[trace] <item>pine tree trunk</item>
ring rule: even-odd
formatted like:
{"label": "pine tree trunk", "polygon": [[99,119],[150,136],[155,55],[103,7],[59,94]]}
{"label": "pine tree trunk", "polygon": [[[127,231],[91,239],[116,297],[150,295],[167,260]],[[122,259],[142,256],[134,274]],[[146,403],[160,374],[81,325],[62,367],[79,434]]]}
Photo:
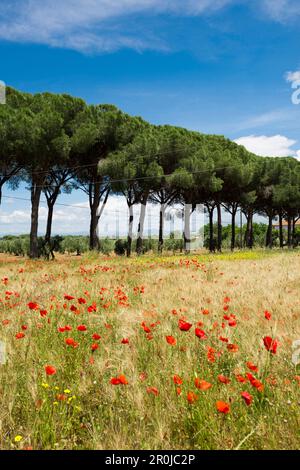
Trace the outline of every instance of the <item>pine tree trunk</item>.
{"label": "pine tree trunk", "polygon": [[143,251],[143,239],[144,227],[146,212],[146,207],[148,196],[148,195],[142,199],[141,204],[140,216],[139,221],[138,230],[138,234],[136,246],[136,251],[138,255],[141,255]]}
{"label": "pine tree trunk", "polygon": [[279,215],[279,232],[280,244],[280,248],[283,248],[284,246],[283,229],[283,217],[281,212]]}
{"label": "pine tree trunk", "polygon": [[163,202],[160,207],[159,224],[159,233],[158,252],[161,253],[162,253],[164,240],[163,236],[164,234],[164,219],[165,209],[165,205]]}
{"label": "pine tree trunk", "polygon": [[251,249],[253,248],[254,242],[253,224],[253,209],[251,209],[249,216],[250,223],[249,232],[249,239],[248,248]]}
{"label": "pine tree trunk", "polygon": [[218,251],[221,252],[222,250],[222,215],[221,204],[218,203],[217,206],[217,246]]}
{"label": "pine tree trunk", "polygon": [[133,228],[133,218],[134,220],[133,211],[133,205],[130,205],[129,208],[129,224],[128,231],[127,244],[127,248],[126,253],[128,258],[129,257],[131,256],[132,246]]}
{"label": "pine tree trunk", "polygon": [[296,221],[294,216],[292,219],[292,247],[295,248],[296,246]]}
{"label": "pine tree trunk", "polygon": [[32,183],[31,194],[31,218],[30,241],[30,248],[29,255],[31,259],[36,259],[39,257],[38,242],[38,223],[39,209],[40,199],[42,188],[40,184],[38,184],[42,182],[38,179],[35,183],[33,179]]}
{"label": "pine tree trunk", "polygon": [[48,211],[47,222],[45,238],[45,243],[48,244],[46,243],[50,244],[51,240],[52,224],[54,208],[54,204],[52,203],[48,203]]}
{"label": "pine tree trunk", "polygon": [[287,219],[288,221],[288,248],[290,249],[292,246],[292,235],[291,231],[292,233],[291,222],[291,218],[289,215]]}
{"label": "pine tree trunk", "polygon": [[214,207],[211,208],[207,210],[209,210],[209,250],[210,252],[214,252],[215,251],[214,242],[214,238],[213,223]]}
{"label": "pine tree trunk", "polygon": [[244,235],[244,239],[243,246],[246,247],[248,246],[249,239],[250,225],[249,213],[247,213],[246,218],[247,221],[245,234]]}
{"label": "pine tree trunk", "polygon": [[231,251],[234,251],[235,247],[236,234],[235,225],[235,221],[237,209],[238,208],[234,205],[232,209],[231,226]]}
{"label": "pine tree trunk", "polygon": [[50,255],[51,254],[52,259],[56,259],[55,258],[54,252],[51,246],[51,239],[52,225],[54,206],[54,202],[52,201],[48,201],[48,211],[47,222],[45,238],[44,242],[44,246],[47,247],[48,245],[49,253],[48,252],[44,253],[48,260]]}
{"label": "pine tree trunk", "polygon": [[268,215],[268,226],[266,240],[266,247],[272,249],[273,245],[273,236],[272,238],[273,227],[272,222],[273,218],[273,214],[271,211]]}
{"label": "pine tree trunk", "polygon": [[191,241],[190,222],[190,218],[192,205],[190,204],[185,204],[184,209],[184,231],[183,235],[184,241],[184,249],[187,254],[189,254],[191,250]]}
{"label": "pine tree trunk", "polygon": [[93,208],[91,211],[90,230],[90,250],[99,250],[100,248],[100,244],[97,231],[98,224],[98,220],[97,209]]}
{"label": "pine tree trunk", "polygon": [[90,225],[90,250],[100,250],[100,244],[97,231],[99,219],[98,213],[100,201],[100,183],[95,183],[90,185],[90,195],[89,193],[90,201],[90,218],[91,216]]}
{"label": "pine tree trunk", "polygon": [[246,231],[244,238],[244,246],[250,249],[254,248],[253,247],[253,209],[249,209],[247,214],[246,216],[247,220],[247,224]]}

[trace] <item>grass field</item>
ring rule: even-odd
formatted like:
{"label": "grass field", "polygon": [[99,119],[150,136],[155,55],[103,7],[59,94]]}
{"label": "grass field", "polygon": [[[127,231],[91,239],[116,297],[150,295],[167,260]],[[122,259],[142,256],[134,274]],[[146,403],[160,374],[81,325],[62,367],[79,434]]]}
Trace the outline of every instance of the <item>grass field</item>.
{"label": "grass field", "polygon": [[1,257],[0,263],[0,340],[6,348],[6,362],[0,366],[0,449],[300,449],[300,369],[292,363],[292,342],[300,338],[300,252],[274,254],[256,251],[232,254],[134,258],[130,260],[113,257],[62,257],[53,262],[32,261]]}

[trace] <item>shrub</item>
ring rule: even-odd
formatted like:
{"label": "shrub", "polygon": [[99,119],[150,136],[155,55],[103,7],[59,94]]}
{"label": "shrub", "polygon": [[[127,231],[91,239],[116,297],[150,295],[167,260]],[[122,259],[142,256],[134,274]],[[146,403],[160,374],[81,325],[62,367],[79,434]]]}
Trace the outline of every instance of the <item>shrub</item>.
{"label": "shrub", "polygon": [[117,241],[116,239],[114,250],[115,254],[120,255],[120,256],[125,255],[127,246],[127,242],[126,240],[118,239]]}

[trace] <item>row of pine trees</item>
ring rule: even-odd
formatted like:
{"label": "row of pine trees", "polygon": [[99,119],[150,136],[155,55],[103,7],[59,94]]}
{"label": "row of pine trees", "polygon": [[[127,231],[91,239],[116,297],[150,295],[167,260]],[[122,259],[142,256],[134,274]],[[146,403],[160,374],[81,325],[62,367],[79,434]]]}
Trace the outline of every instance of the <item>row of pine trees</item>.
{"label": "row of pine trees", "polygon": [[300,164],[294,157],[274,158],[254,155],[241,146],[222,136],[204,134],[169,125],[155,126],[138,117],[133,117],[110,105],[87,105],[82,99],[63,94],[59,95],[47,93],[25,94],[8,87],[7,92],[7,105],[0,105],[0,205],[3,187],[6,183],[15,190],[22,181],[30,191],[31,207],[30,258],[39,257],[38,232],[38,218],[41,195],[45,196],[48,207],[48,218],[44,244],[51,249],[51,233],[54,208],[60,193],[79,189],[85,192],[89,202],[90,212],[90,250],[99,250],[100,246],[97,229],[109,197],[114,194],[124,195],[129,209],[127,252],[129,257],[132,249],[134,205],[140,204],[138,237],[136,247],[138,254],[143,252],[143,232],[147,203],[157,203],[160,208],[158,249],[162,252],[164,241],[164,214],[169,206],[180,203],[184,205],[184,247],[189,252],[191,214],[198,204],[204,204],[208,213],[210,230],[209,239],[209,250],[215,250],[213,225],[215,217],[217,221],[217,249],[222,250],[222,214],[224,209],[231,214],[231,250],[236,247],[236,217],[238,210],[242,210],[247,222],[244,244],[251,249],[253,245],[253,217],[257,214],[267,217],[268,223],[266,246],[272,248],[272,226],[275,218],[279,218],[280,247],[284,246],[283,219],[288,221],[287,243],[290,248],[295,244],[295,225],[300,216]]}

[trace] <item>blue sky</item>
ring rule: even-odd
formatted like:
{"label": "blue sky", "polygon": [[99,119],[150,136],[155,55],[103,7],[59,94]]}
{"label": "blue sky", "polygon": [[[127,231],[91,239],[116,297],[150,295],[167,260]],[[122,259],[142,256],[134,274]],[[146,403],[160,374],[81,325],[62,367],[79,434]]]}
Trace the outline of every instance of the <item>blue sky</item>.
{"label": "blue sky", "polygon": [[[65,92],[82,97],[90,103],[112,103],[129,113],[140,116],[154,123],[169,123],[208,133],[222,134],[245,145],[251,150],[263,155],[300,155],[300,106],[292,103],[292,95],[300,86],[300,2],[296,0],[221,0],[212,2],[208,0],[165,1],[151,0],[43,0],[10,1],[8,6],[1,6],[0,19],[0,79],[21,90],[33,92],[42,91]],[[29,225],[28,212],[29,202],[6,199],[1,207],[0,218],[0,233],[27,232]],[[62,206],[58,210],[53,231],[72,232],[78,216],[69,221],[70,211]],[[86,205],[84,193],[77,192],[69,196],[61,196],[61,203]],[[82,216],[80,225],[85,231],[88,226],[88,210],[78,209]],[[30,197],[23,187],[12,196]],[[42,216],[40,228],[42,233],[44,221]],[[5,195],[12,194],[6,188]]]}

